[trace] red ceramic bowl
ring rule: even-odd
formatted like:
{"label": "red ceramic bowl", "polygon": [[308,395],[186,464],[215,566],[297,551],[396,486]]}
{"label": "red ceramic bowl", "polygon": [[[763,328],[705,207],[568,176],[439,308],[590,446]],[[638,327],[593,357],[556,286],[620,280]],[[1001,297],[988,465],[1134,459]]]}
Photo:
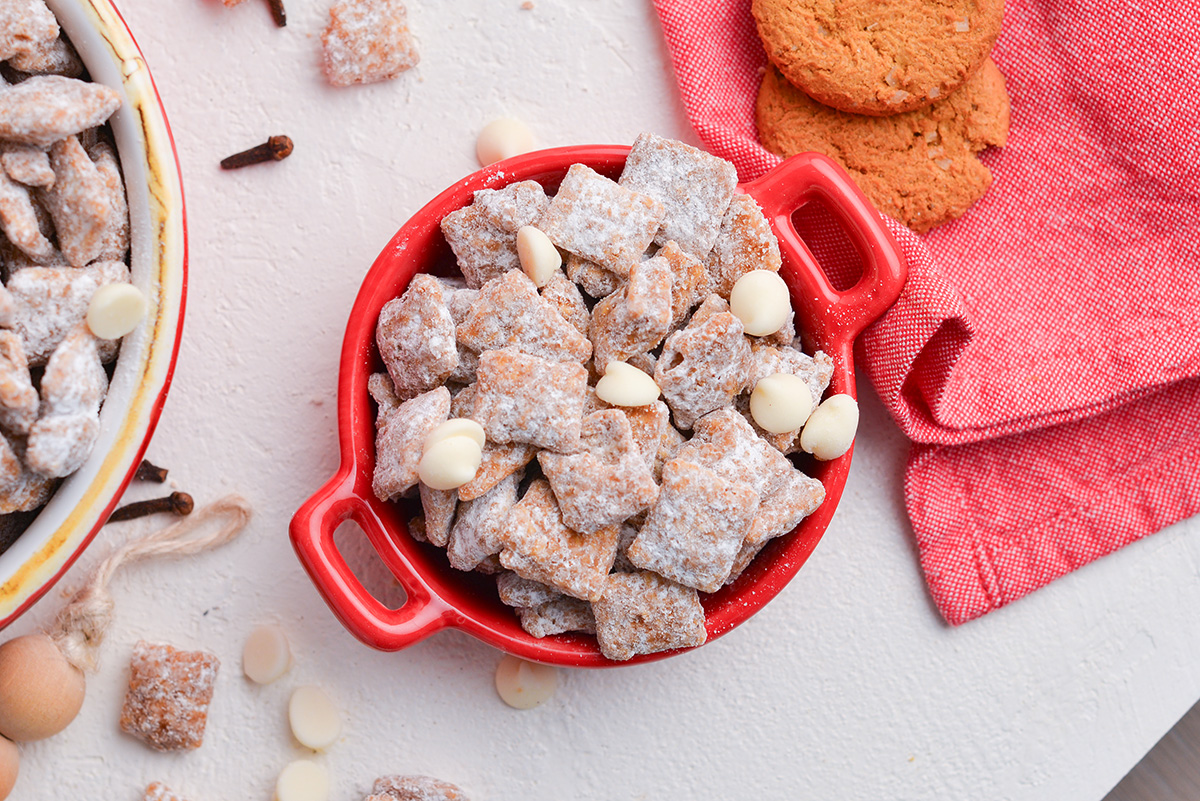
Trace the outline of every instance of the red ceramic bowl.
{"label": "red ceramic bowl", "polygon": [[[404,506],[377,501],[371,487],[374,466],[375,414],[366,388],[369,375],[383,368],[374,343],[376,321],[383,304],[402,293],[416,272],[453,273],[454,257],[439,228],[443,216],[472,202],[473,191],[533,179],[553,193],[571,164],[581,162],[614,179],[619,176],[630,148],[622,146],[578,146],[541,151],[510,159],[473,174],[436,197],[401,228],[374,263],[352,309],[342,349],[338,399],[339,435],[342,459],[338,472],[300,508],[291,522],[290,535],[299,558],[334,613],[351,632],[370,646],[385,650],[400,650],[446,627],[457,628],[504,651],[529,660],[570,667],[599,667],[655,661],[680,651],[647,655],[617,664],[603,657],[591,635],[561,635],[538,639],[521,630],[515,611],[499,603],[493,577],[453,570],[441,550],[408,537]],[[853,339],[897,299],[905,279],[905,264],[897,246],[874,209],[837,164],[818,154],[802,154],[790,159],[759,180],[739,187],[760,203],[779,240],[783,261],[781,273],[790,288],[797,326],[809,347],[823,349],[835,362],[831,392],[855,394],[852,351]],[[703,599],[710,642],[749,618],[780,591],[803,565],[826,529],[841,496],[852,456],[851,451],[835,461],[813,463],[811,473],[826,485],[825,503],[794,531],[771,542],[736,582]],[[837,216],[863,260],[864,272],[855,286],[844,292],[835,291],[792,225],[794,211],[818,198]],[[348,518],[358,523],[379,556],[407,592],[407,602],[397,610],[388,609],[364,589],[334,544],[334,531]]]}

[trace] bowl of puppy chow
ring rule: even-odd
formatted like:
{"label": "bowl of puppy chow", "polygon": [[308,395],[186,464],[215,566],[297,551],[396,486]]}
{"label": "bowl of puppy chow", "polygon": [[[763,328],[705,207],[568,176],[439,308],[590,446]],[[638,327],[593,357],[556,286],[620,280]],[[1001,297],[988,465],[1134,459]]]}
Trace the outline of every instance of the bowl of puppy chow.
{"label": "bowl of puppy chow", "polygon": [[[290,534],[300,559],[334,613],[358,638],[380,649],[398,650],[450,626],[522,658],[563,666],[602,667],[661,659],[708,643],[746,620],[785,587],[822,537],[845,484],[857,422],[851,345],[859,332],[896,300],[905,279],[904,261],[881,219],[841,169],[817,153],[797,156],[754,182],[739,184],[734,165],[681,142],[643,133],[632,146],[582,146],[540,151],[499,162],[452,186],[414,216],[384,249],[364,281],[347,326],[339,378],[340,469],[294,516]],[[806,204],[818,200],[833,213],[863,260],[863,274],[851,288],[835,290],[797,233],[791,216]],[[352,519],[406,593],[405,603],[393,609],[368,592],[343,557],[333,532]]]}
{"label": "bowl of puppy chow", "polygon": [[98,533],[137,468],[157,422],[171,378],[181,333],[186,283],[186,243],[181,180],[166,117],[142,55],[116,8],[104,0],[13,0],[0,7],[0,373],[0,627],[26,610],[61,576]]}

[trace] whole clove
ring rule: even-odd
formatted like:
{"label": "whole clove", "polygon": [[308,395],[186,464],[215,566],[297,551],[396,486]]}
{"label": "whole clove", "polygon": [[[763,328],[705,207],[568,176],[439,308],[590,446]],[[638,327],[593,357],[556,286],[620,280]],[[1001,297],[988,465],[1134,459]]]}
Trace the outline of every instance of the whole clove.
{"label": "whole clove", "polygon": [[269,161],[279,161],[289,156],[293,152],[294,146],[292,140],[287,135],[277,135],[271,137],[264,143],[225,158],[219,163],[222,168],[228,170],[240,168]]}
{"label": "whole clove", "polygon": [[283,0],[268,0],[272,16],[275,23],[278,27],[286,27],[286,12],[283,4]]}
{"label": "whole clove", "polygon": [[194,509],[194,501],[189,494],[181,492],[173,492],[168,496],[160,498],[131,503],[115,510],[109,517],[107,522],[117,522],[135,519],[158,513],[169,512],[181,516],[189,515]]}

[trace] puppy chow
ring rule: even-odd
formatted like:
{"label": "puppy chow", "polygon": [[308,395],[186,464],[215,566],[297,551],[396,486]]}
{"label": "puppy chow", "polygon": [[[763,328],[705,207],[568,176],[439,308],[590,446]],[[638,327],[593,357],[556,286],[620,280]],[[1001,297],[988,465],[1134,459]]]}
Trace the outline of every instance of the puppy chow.
{"label": "puppy chow", "polygon": [[601,299],[608,296],[620,287],[622,278],[618,275],[572,253],[568,253],[564,259],[564,268],[568,278],[579,285],[584,292],[594,299]]}
{"label": "puppy chow", "polygon": [[0,153],[0,165],[12,180],[29,187],[39,187],[46,188],[53,185],[55,177],[47,152],[39,148],[28,146],[6,146]]}
{"label": "puppy chow", "polygon": [[383,426],[377,431],[373,489],[379,500],[384,501],[401,496],[418,484],[418,466],[423,453],[423,441],[436,427],[448,419],[450,408],[450,392],[444,387],[438,387],[403,403],[387,418]]}
{"label": "puppy chow", "polygon": [[741,322],[731,313],[721,312],[698,324],[694,321],[668,337],[656,366],[654,377],[674,415],[676,424],[682,429],[690,429],[696,419],[714,410],[731,404],[736,396],[746,388],[751,364],[751,352]]}
{"label": "puppy chow", "polygon": [[575,362],[552,362],[509,349],[487,351],[481,356],[473,416],[484,428],[489,440],[499,443],[526,443],[562,453],[573,452],[579,448],[584,403],[588,384],[587,369]]}
{"label": "puppy chow", "polygon": [[540,185],[530,181],[516,183],[499,190],[486,189],[477,191],[471,205],[447,215],[441,222],[442,232],[455,255],[468,287],[476,289],[507,272],[521,269],[516,244],[516,234],[520,227],[534,223],[540,218],[548,202]]}
{"label": "puppy chow", "polygon": [[458,504],[458,495],[456,490],[435,490],[420,482],[418,486],[421,505],[424,513],[424,531],[426,540],[439,547],[446,547]]}
{"label": "puppy chow", "polygon": [[711,290],[728,299],[733,286],[742,275],[753,270],[764,269],[778,272],[782,263],[777,240],[757,203],[749,195],[739,194],[733,198],[721,223],[720,233],[706,262]]}
{"label": "puppy chow", "polygon": [[731,163],[687,145],[644,132],[637,138],[629,154],[619,182],[621,186],[654,198],[662,204],[664,211],[661,227],[653,240],[660,244],[674,240],[683,251],[702,258],[712,250],[737,183],[737,173]]}
{"label": "puppy chow", "polygon": [[468,801],[467,796],[457,786],[432,777],[416,775],[395,775],[378,778],[375,782],[370,795],[366,796],[365,801]]}
{"label": "puppy chow", "polygon": [[531,635],[540,639],[547,636],[569,632],[595,633],[595,620],[590,603],[576,598],[563,596],[557,599],[537,606],[519,608],[518,613],[522,628]]}
{"label": "puppy chow", "polygon": [[591,315],[576,283],[562,274],[557,274],[541,289],[541,297],[553,307],[562,317],[579,331],[582,336],[587,337],[590,329]]}
{"label": "puppy chow", "polygon": [[447,552],[451,565],[459,570],[467,571],[476,569],[489,557],[499,553],[502,547],[501,534],[517,498],[518,475],[514,474],[507,477],[486,493],[470,501],[460,503],[447,546]]}
{"label": "puppy chow", "polygon": [[340,0],[330,10],[330,21],[322,35],[325,74],[330,84],[340,87],[389,80],[419,63],[419,55],[408,24],[406,7],[398,0]]}
{"label": "puppy chow", "polygon": [[704,612],[695,589],[681,586],[649,571],[629,572],[608,575],[601,597],[592,604],[595,620],[597,639],[603,656],[615,661],[624,661],[639,655],[702,645],[707,639]]}
{"label": "puppy chow", "polygon": [[655,256],[666,261],[671,271],[672,282],[671,286],[672,326],[677,327],[685,323],[691,310],[702,300],[707,291],[708,273],[700,259],[685,252],[672,240],[665,243]]}
{"label": "puppy chow", "polygon": [[594,364],[602,372],[611,361],[623,361],[632,356],[646,352],[657,345],[666,335],[672,320],[671,305],[672,273],[665,259],[653,258],[633,266],[623,290],[610,295],[596,304],[592,314],[591,333],[594,344]]}
{"label": "puppy chow", "polygon": [[213,655],[198,651],[183,651],[164,644],[154,644],[140,641],[135,645],[130,664],[130,679],[120,717],[120,729],[162,752],[198,748],[202,743],[220,661]]}
{"label": "puppy chow", "polygon": [[397,396],[402,400],[407,400],[441,385],[451,374],[459,362],[455,323],[444,300],[442,287],[435,277],[418,273],[411,281],[409,290],[383,307],[376,327],[376,341],[383,361],[392,379]]}
{"label": "puppy chow", "polygon": [[592,343],[559,313],[549,302],[539,295],[532,281],[520,271],[512,271],[486,284],[464,321],[457,328],[458,342],[477,353],[504,348],[511,348],[547,360],[585,362],[592,354]]}
{"label": "puppy chow", "polygon": [[33,76],[12,86],[0,87],[0,141],[48,148],[55,143],[104,123],[120,105],[120,97],[116,91],[104,85],[56,75]]}
{"label": "puppy chow", "polygon": [[0,6],[0,61],[7,61],[29,53],[38,46],[56,39],[59,34],[59,27],[54,15],[42,0],[6,0]]}
{"label": "puppy chow", "polygon": [[631,267],[638,262],[659,228],[664,212],[662,204],[646,195],[628,190],[581,164],[571,166],[557,193],[550,202],[539,226],[555,245],[590,261],[622,277],[627,276]]}

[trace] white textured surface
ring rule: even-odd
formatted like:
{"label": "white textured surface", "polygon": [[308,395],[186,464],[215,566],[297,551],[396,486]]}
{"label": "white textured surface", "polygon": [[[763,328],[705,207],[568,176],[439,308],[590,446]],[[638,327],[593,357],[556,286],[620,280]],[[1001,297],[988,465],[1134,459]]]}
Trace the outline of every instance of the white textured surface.
{"label": "white textured surface", "polygon": [[[765,798],[912,799],[1099,799],[1200,695],[1200,521],[1179,525],[1071,575],[1006,609],[953,631],[940,622],[924,589],[899,493],[906,444],[867,392],[854,469],[838,516],[810,563],[783,594],[747,625],[693,654],[640,668],[563,673],[557,697],[532,712],[513,711],[496,697],[492,678],[500,654],[456,632],[443,633],[400,654],[376,653],[357,643],[332,618],[293,557],[285,530],[292,513],[336,468],[334,389],[341,330],[362,276],[395,229],[431,196],[474,168],[475,135],[492,118],[508,114],[527,121],[543,145],[631,141],[642,129],[695,141],[682,114],[649,0],[541,0],[528,12],[515,0],[411,0],[411,21],[422,51],[422,65],[393,83],[334,91],[320,81],[318,43],[326,2],[291,0],[288,29],[276,30],[260,0],[229,9],[214,0],[125,0],[122,10],[154,71],[176,133],[189,205],[191,276],[188,319],[174,387],[149,454],[201,503],[233,489],[252,499],[258,514],[240,543],[196,559],[134,566],[115,581],[117,619],[81,717],[63,735],[23,747],[22,777],[13,799],[86,798],[137,801],[147,782],[160,779],[193,801],[270,798],[280,769],[312,753],[290,740],[285,709],[291,690],[306,682],[324,686],[345,713],[344,734],[318,759],[331,770],[334,800],[358,801],[379,774],[425,772],[461,784],[473,799]],[[163,756],[118,733],[116,724],[132,645],[139,637],[210,650],[223,660],[205,743],[197,752]],[[240,654],[245,635],[266,621],[286,628],[297,662],[284,679],[263,688],[241,676]],[[277,133],[292,135],[297,151],[287,162],[221,174],[218,159]],[[122,524],[106,532],[61,584],[74,588],[115,542],[142,524]],[[62,600],[55,590],[5,634],[18,635],[50,621]]]}

